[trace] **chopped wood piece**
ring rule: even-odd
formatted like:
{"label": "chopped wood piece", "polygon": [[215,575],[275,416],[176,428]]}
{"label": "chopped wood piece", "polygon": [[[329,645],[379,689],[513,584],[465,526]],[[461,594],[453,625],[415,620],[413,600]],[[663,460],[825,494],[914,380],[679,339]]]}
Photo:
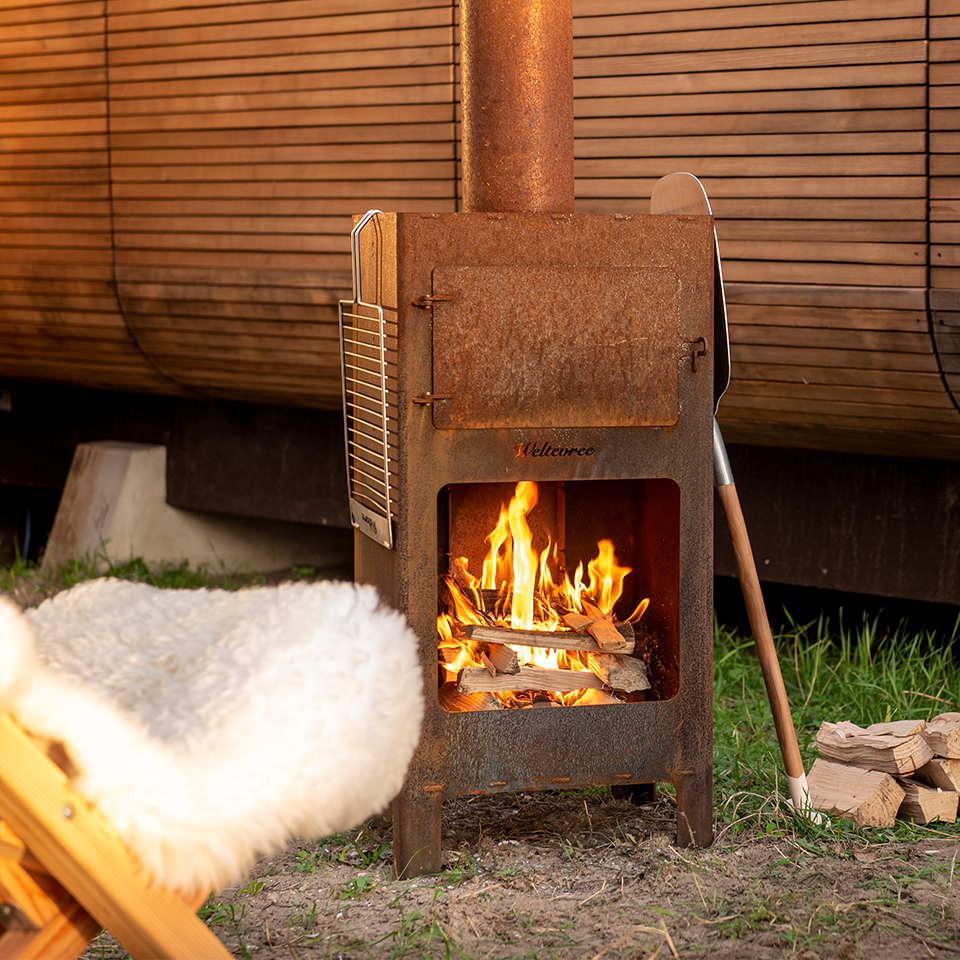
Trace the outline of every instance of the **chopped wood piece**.
{"label": "chopped wood piece", "polygon": [[825,758],[851,764],[861,768],[895,774],[911,773],[931,759],[934,754],[919,734],[903,737],[869,734],[867,730],[849,722],[835,724],[824,721],[816,737],[819,752]]}
{"label": "chopped wood piece", "polygon": [[594,622],[584,627],[597,642],[602,649],[609,652],[624,652],[625,642],[614,624],[612,616],[604,614],[598,606],[588,600],[584,599],[582,605],[585,614],[593,618]]}
{"label": "chopped wood piece", "polygon": [[457,688],[461,694],[473,694],[485,692],[497,692],[539,690],[566,692],[592,687],[602,688],[603,682],[591,672],[553,669],[528,666],[522,666],[516,675],[499,674],[492,678],[484,667],[465,667],[458,673]]}
{"label": "chopped wood piece", "polygon": [[[551,649],[562,649],[598,652],[603,648],[592,638],[570,631],[534,631],[514,630],[510,628],[473,625],[466,625],[463,629],[464,636],[472,641],[493,644],[509,644]],[[632,653],[635,647],[633,625],[624,623],[615,626],[624,646],[616,652],[625,654]]]}
{"label": "chopped wood piece", "polygon": [[480,658],[483,665],[491,676],[496,676],[498,671],[485,652],[481,651],[480,654]]}
{"label": "chopped wood piece", "polygon": [[917,769],[913,775],[915,778],[947,791],[960,792],[960,759],[933,757],[928,763]]}
{"label": "chopped wood piece", "polygon": [[921,735],[924,740],[931,748],[935,756],[960,759],[960,713],[944,713],[934,718],[927,725]]}
{"label": "chopped wood piece", "polygon": [[569,612],[562,615],[560,619],[569,627],[577,633],[582,633],[586,632],[587,628],[595,622],[595,618],[589,617],[583,614],[573,612]]}
{"label": "chopped wood piece", "polygon": [[898,812],[899,819],[909,820],[919,824],[926,824],[936,820],[945,823],[956,823],[959,795],[955,792],[942,790],[920,782],[912,778],[898,778],[898,782],[904,791],[905,795]]}
{"label": "chopped wood piece", "polygon": [[920,733],[927,725],[925,720],[905,720],[882,723],[874,723],[865,728],[866,734],[880,736],[908,737]]}
{"label": "chopped wood piece", "polygon": [[611,704],[620,704],[623,702],[604,690],[588,688],[574,701],[573,705],[577,706]]}
{"label": "chopped wood piece", "polygon": [[860,825],[886,827],[892,826],[895,822],[897,813],[904,796],[904,791],[891,775],[878,771],[866,770],[817,758],[807,778],[811,805],[816,809],[838,815]]}
{"label": "chopped wood piece", "polygon": [[506,709],[489,693],[481,693],[466,695],[459,692],[455,683],[451,682],[444,682],[439,689],[439,700],[442,708],[450,712],[479,712]]}
{"label": "chopped wood piece", "polygon": [[591,653],[586,656],[590,670],[612,689],[627,692],[640,691],[650,689],[651,685],[643,661],[632,657],[606,653],[595,654]]}
{"label": "chopped wood piece", "polygon": [[597,620],[586,628],[588,633],[594,638],[603,650],[613,652],[623,652],[627,646],[626,641],[611,620]]}
{"label": "chopped wood piece", "polygon": [[502,644],[484,644],[481,650],[481,656],[485,658],[485,665],[488,663],[492,665],[496,673],[507,674],[516,674],[520,668],[518,657],[515,651]]}

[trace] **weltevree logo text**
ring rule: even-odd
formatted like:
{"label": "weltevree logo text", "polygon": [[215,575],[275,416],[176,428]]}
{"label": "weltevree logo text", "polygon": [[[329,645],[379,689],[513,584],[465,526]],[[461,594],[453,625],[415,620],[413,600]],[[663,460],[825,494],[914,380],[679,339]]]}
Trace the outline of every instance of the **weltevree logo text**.
{"label": "weltevree logo text", "polygon": [[531,457],[549,457],[590,456],[594,454],[596,448],[591,446],[581,447],[554,447],[548,441],[538,445],[535,441],[520,442],[513,447],[516,458]]}

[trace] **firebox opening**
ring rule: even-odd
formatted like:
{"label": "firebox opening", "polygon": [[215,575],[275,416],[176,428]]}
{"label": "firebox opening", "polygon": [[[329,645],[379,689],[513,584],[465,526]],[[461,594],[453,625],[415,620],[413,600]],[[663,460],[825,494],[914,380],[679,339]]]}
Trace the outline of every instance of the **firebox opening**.
{"label": "firebox opening", "polygon": [[[671,700],[679,685],[680,488],[672,478],[450,484],[438,494],[438,639],[438,687],[441,706],[452,712],[550,706],[578,706]],[[548,631],[555,633],[556,647],[550,647]]]}

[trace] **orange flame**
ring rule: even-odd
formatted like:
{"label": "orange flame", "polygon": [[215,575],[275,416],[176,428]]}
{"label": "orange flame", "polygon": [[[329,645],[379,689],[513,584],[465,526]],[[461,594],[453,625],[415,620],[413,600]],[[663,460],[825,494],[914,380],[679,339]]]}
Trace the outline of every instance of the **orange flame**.
{"label": "orange flame", "polygon": [[[537,484],[528,480],[518,483],[510,503],[501,509],[496,526],[486,539],[490,548],[483,562],[479,580],[469,572],[467,557],[454,559],[447,580],[451,611],[440,615],[438,625],[441,666],[448,680],[455,680],[460,667],[482,664],[476,645],[458,636],[458,625],[495,623],[522,630],[553,631],[565,627],[558,611],[583,612],[585,599],[610,616],[623,591],[623,581],[632,569],[618,565],[612,541],[604,539],[598,543],[598,555],[587,564],[586,583],[582,564],[578,565],[572,580],[565,574],[561,583],[555,583],[554,573],[559,551],[550,543],[538,554],[533,547],[533,535],[526,519],[538,502]],[[573,670],[589,669],[573,651],[511,645],[522,664]],[[495,592],[500,598],[497,611],[487,609],[482,592]],[[579,698],[582,691],[552,695],[555,700],[572,703]],[[648,603],[644,600],[630,618],[638,619]],[[507,693],[495,695],[506,703],[515,698]],[[500,607],[510,610],[506,617],[496,617]]]}

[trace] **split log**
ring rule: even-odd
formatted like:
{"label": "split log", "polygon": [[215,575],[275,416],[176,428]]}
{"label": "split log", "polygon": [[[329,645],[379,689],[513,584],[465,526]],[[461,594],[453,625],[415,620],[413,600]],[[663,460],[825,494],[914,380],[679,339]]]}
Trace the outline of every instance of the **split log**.
{"label": "split log", "polygon": [[926,728],[927,724],[925,720],[908,720],[875,723],[863,728],[868,735],[880,736],[909,737],[920,733]]}
{"label": "split log", "polygon": [[917,769],[913,775],[915,778],[946,791],[960,792],[960,759],[935,757],[923,766]]}
{"label": "split log", "polygon": [[[602,649],[595,639],[570,631],[534,631],[516,630],[505,627],[492,627],[476,625],[465,625],[463,629],[463,635],[472,641],[493,644],[508,644],[541,648],[575,650],[599,653]],[[625,654],[632,653],[636,644],[632,623],[614,625],[623,645],[617,652]]]}
{"label": "split log", "polygon": [[594,654],[589,652],[587,659],[590,670],[608,686],[614,690],[626,692],[649,690],[651,686],[643,660],[607,653]]}
{"label": "split log", "polygon": [[625,642],[613,621],[612,617],[608,617],[595,605],[589,601],[583,600],[582,604],[584,613],[594,618],[594,622],[585,627],[586,631],[594,638],[602,649],[609,652],[624,652]]}
{"label": "split log", "polygon": [[623,702],[606,691],[592,688],[588,688],[574,701],[573,705],[577,706],[594,705],[619,704]]}
{"label": "split log", "polygon": [[595,618],[580,613],[570,612],[566,612],[561,615],[560,619],[571,629],[580,634],[585,633],[588,627],[595,622]]}
{"label": "split log", "polygon": [[893,825],[905,793],[893,777],[884,772],[861,769],[817,758],[807,778],[807,783],[812,807],[836,815],[864,826],[888,827]]}
{"label": "split log", "polygon": [[924,740],[931,748],[935,756],[946,758],[960,759],[960,713],[945,713],[936,717],[928,723],[921,735]]}
{"label": "split log", "polygon": [[458,692],[456,683],[446,682],[440,686],[438,694],[441,707],[450,712],[480,712],[507,709],[489,693],[482,693],[467,695]]}
{"label": "split log", "polygon": [[516,674],[520,668],[518,657],[515,651],[503,644],[484,644],[480,651],[481,657],[485,658],[485,666],[488,662],[492,666],[495,673],[506,674]]}
{"label": "split log", "polygon": [[913,778],[897,778],[899,784],[904,791],[905,795],[898,812],[898,818],[920,824],[926,824],[938,819],[942,823],[956,823],[960,795],[956,792],[943,790],[936,787],[932,787]]}
{"label": "split log", "polygon": [[590,671],[559,670],[529,666],[522,666],[516,675],[497,675],[492,678],[484,667],[465,667],[460,670],[457,681],[457,688],[461,694],[468,694],[536,690],[567,692],[591,687],[601,689],[604,683]]}
{"label": "split log", "polygon": [[905,737],[870,734],[866,729],[849,722],[835,724],[825,721],[818,732],[816,739],[819,752],[823,757],[862,768],[894,774],[904,774],[913,772],[933,757],[933,752],[919,734]]}

